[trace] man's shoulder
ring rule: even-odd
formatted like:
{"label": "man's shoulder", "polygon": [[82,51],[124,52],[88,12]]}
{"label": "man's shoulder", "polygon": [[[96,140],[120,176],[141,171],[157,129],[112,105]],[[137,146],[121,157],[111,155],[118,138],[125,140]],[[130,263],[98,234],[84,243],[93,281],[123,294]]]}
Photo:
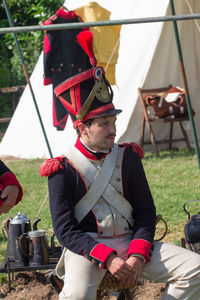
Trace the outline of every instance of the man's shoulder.
{"label": "man's shoulder", "polygon": [[124,148],[124,150],[128,148],[130,148],[134,153],[138,154],[141,159],[145,158],[144,157],[144,152],[141,146],[140,147],[137,143],[133,142],[129,142],[131,143],[121,143],[117,145],[121,148]]}
{"label": "man's shoulder", "polygon": [[4,162],[0,160],[0,176],[5,173],[10,172],[11,172],[9,168],[3,163]]}
{"label": "man's shoulder", "polygon": [[45,160],[42,164],[39,171],[40,176],[45,177],[51,176],[52,175],[61,169],[64,169],[63,163],[65,158],[65,156],[59,156],[57,157]]}

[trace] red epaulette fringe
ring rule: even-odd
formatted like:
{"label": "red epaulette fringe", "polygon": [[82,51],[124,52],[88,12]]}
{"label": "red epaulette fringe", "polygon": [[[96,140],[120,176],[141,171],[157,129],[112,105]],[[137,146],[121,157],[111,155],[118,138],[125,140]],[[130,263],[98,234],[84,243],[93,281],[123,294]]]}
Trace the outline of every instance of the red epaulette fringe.
{"label": "red epaulette fringe", "polygon": [[123,143],[119,145],[122,146],[129,146],[131,145],[135,153],[136,152],[142,160],[144,157],[144,152],[142,148],[142,147],[137,144],[133,142],[129,143]]}
{"label": "red epaulette fringe", "polygon": [[133,142],[131,143],[130,143],[133,149],[140,157],[142,160],[144,157],[144,152],[142,148],[142,147],[137,144]]}
{"label": "red epaulette fringe", "polygon": [[65,156],[60,156],[62,157],[58,157],[51,159],[46,160],[43,164],[42,162],[42,164],[39,171],[40,176],[45,177],[46,177],[50,176],[56,172],[60,169],[63,169],[63,167],[61,163],[62,159]]}

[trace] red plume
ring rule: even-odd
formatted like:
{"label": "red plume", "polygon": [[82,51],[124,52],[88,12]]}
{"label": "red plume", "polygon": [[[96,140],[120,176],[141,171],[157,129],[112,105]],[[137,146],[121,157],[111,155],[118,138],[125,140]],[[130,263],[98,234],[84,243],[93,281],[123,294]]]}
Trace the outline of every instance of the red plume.
{"label": "red plume", "polygon": [[93,36],[92,32],[88,30],[83,30],[85,31],[81,31],[77,36],[77,40],[79,44],[83,49],[89,57],[90,59],[90,63],[94,66],[96,66],[97,62],[95,56],[94,57],[93,46]]}

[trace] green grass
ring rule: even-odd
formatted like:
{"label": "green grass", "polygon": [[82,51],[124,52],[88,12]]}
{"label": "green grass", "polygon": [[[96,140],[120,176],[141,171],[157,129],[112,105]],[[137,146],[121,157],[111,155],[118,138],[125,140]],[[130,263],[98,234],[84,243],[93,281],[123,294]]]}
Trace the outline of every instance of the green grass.
{"label": "green grass", "polygon": [[[200,199],[200,170],[198,167],[198,162],[194,151],[188,152],[185,150],[173,151],[161,151],[159,159],[152,153],[146,153],[143,163],[146,174],[155,203],[157,209],[157,213],[161,213],[168,224],[168,233],[164,240],[180,245],[180,238],[184,236],[184,226],[188,219],[186,214],[183,209],[183,204],[187,201],[193,199]],[[47,194],[47,178],[41,178],[38,171],[43,160],[27,160],[8,158],[3,160],[17,176],[23,187],[24,193],[23,200],[8,213],[0,216],[0,226],[6,216],[14,217],[20,211],[31,219],[31,225],[38,216],[41,220],[38,224],[38,228],[46,230],[49,240],[53,232],[48,199],[44,204],[44,200]],[[0,233],[0,261],[4,260],[7,241],[1,231]],[[196,214],[200,209],[200,202],[194,202],[186,206],[191,214]]]}
{"label": "green grass", "polygon": [[[41,220],[38,224],[38,229],[45,229],[49,240],[53,232],[50,213],[49,210],[49,204],[48,197],[46,201],[44,200],[47,195],[48,190],[47,185],[47,178],[40,177],[39,173],[39,169],[41,164],[44,160],[22,160],[9,158],[7,159],[3,159],[4,163],[14,172],[20,182],[22,186],[24,191],[24,195],[22,201],[16,206],[9,211],[6,215],[4,214],[0,216],[0,227],[6,216],[13,218],[19,211],[28,217],[31,221],[31,227],[36,218],[40,218]],[[0,262],[2,262],[5,256],[7,241],[1,230],[0,232]]]}
{"label": "green grass", "polygon": [[[168,224],[169,230],[166,240],[173,242],[177,244],[180,239],[184,234],[183,230],[188,218],[187,214],[183,211],[183,205],[187,200],[200,199],[200,170],[198,166],[197,158],[194,151],[189,152],[186,150],[174,151],[160,151],[160,158],[156,158],[155,154],[149,153],[146,154],[143,160],[143,164],[157,210],[157,213],[161,213]],[[192,214],[197,214],[200,209],[200,202],[187,203],[186,209]]]}

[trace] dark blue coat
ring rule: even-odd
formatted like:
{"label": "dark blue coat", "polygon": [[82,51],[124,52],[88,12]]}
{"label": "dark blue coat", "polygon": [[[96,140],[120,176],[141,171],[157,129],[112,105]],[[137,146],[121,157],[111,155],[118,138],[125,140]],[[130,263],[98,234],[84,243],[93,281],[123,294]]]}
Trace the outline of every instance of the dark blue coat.
{"label": "dark blue coat", "polygon": [[[114,250],[92,239],[86,232],[98,232],[95,216],[91,211],[78,225],[74,215],[74,207],[87,191],[83,179],[76,169],[70,164],[66,158],[56,158],[46,162],[43,166],[42,176],[49,175],[48,181],[51,213],[54,231],[59,241],[63,246],[76,253],[84,256],[100,267],[105,267],[105,261],[109,254]],[[135,253],[143,255],[147,261],[149,261],[155,228],[156,212],[152,197],[139,155],[134,150],[131,144],[125,144],[120,146],[124,148],[124,155],[122,165],[122,181],[124,197],[129,201],[133,208],[133,217],[134,221],[133,234],[133,239],[130,244],[129,248],[128,255]],[[79,141],[75,146],[87,156],[87,152]],[[62,161],[62,165],[59,165],[59,161]],[[92,158],[90,153],[88,157]]]}

